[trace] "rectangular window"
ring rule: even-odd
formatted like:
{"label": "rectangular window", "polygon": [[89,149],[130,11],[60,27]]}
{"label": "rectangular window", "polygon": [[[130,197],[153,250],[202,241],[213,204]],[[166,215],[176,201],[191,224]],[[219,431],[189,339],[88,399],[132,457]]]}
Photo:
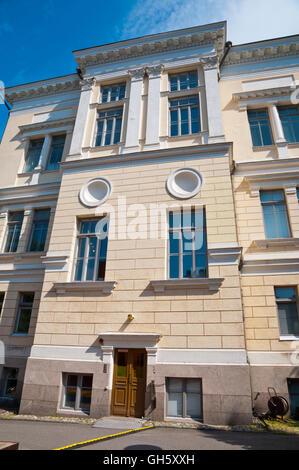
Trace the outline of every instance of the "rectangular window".
{"label": "rectangular window", "polygon": [[4,292],[0,292],[0,317],[2,312],[4,302],[5,294]]}
{"label": "rectangular window", "polygon": [[27,173],[32,172],[36,166],[38,166],[39,161],[44,141],[44,139],[37,139],[33,140],[30,140],[28,149],[26,154],[24,172]]}
{"label": "rectangular window", "polygon": [[248,116],[250,127],[253,145],[255,147],[261,147],[266,146],[273,145],[273,141],[270,124],[269,118],[267,110],[248,110]]}
{"label": "rectangular window", "polygon": [[78,410],[88,412],[90,411],[91,396],[92,390],[92,375],[84,375],[68,374],[64,374],[63,378],[64,388],[64,393],[62,401],[62,407],[67,409]]}
{"label": "rectangular window", "polygon": [[197,278],[205,278],[208,276],[207,255],[207,243],[206,230],[205,209],[196,209],[184,210],[169,213],[169,279]]}
{"label": "rectangular window", "polygon": [[195,134],[199,133],[201,129],[200,124],[200,119],[199,100],[198,96],[193,96],[184,98],[176,99],[171,99],[169,103],[170,105],[170,136],[179,136],[186,135]]}
{"label": "rectangular window", "polygon": [[103,281],[105,277],[106,261],[108,238],[108,219],[105,217],[101,219],[85,220],[80,222],[77,246],[77,253],[75,263],[75,268],[74,281]]}
{"label": "rectangular window", "polygon": [[283,190],[275,190],[271,191],[260,191],[260,196],[262,204],[266,237],[267,239],[284,238],[290,238],[291,235],[288,218],[286,205]]}
{"label": "rectangular window", "polygon": [[276,287],[275,292],[277,307],[279,323],[280,331],[281,336],[299,336],[299,325],[298,306],[298,302],[297,291],[296,287]]}
{"label": "rectangular window", "polygon": [[166,378],[167,402],[167,416],[170,417],[193,418],[202,419],[202,384],[201,379]]}
{"label": "rectangular window", "polygon": [[192,89],[197,87],[198,85],[198,79],[197,72],[195,71],[188,71],[190,72],[186,72],[175,74],[170,74],[169,77],[169,85],[170,91],[178,91]]}
{"label": "rectangular window", "polygon": [[44,251],[50,217],[50,209],[43,209],[41,210],[35,210],[34,215],[31,234],[29,246],[28,251],[31,252],[37,252]]}
{"label": "rectangular window", "polygon": [[8,253],[9,252],[16,252],[17,250],[20,236],[23,220],[24,214],[23,210],[19,212],[10,212],[8,216],[8,220],[7,229],[4,248],[4,252]]}
{"label": "rectangular window", "polygon": [[289,143],[299,143],[299,107],[290,107],[286,108],[282,107],[283,108],[278,108],[279,114],[283,128],[284,132],[285,138]]}
{"label": "rectangular window", "polygon": [[50,149],[47,164],[47,170],[54,170],[59,169],[59,163],[61,162],[65,143],[66,136],[64,135],[55,135],[57,136],[52,136]]}
{"label": "rectangular window", "polygon": [[17,382],[18,373],[18,369],[14,368],[6,368],[6,366],[3,370],[3,376],[4,378],[2,388],[2,395],[7,398],[13,398],[16,396]]}
{"label": "rectangular window", "polygon": [[125,83],[120,83],[112,85],[102,86],[101,89],[101,102],[103,103],[119,101],[123,99],[125,97],[126,83],[124,82]]}
{"label": "rectangular window", "polygon": [[24,334],[24,335],[28,334],[33,305],[34,297],[34,293],[30,292],[20,293],[19,303],[16,321],[15,325],[14,334]]}
{"label": "rectangular window", "polygon": [[122,115],[123,111],[121,107],[116,109],[108,110],[98,112],[97,125],[97,131],[96,135],[95,146],[104,146],[116,144],[120,142],[122,122]]}

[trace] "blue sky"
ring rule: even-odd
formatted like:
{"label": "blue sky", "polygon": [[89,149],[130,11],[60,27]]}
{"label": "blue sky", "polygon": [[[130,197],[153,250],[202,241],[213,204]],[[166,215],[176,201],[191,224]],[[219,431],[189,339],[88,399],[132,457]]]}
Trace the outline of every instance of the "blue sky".
{"label": "blue sky", "polygon": [[[73,50],[164,31],[182,28],[224,20],[228,20],[228,38],[235,44],[294,34],[298,33],[299,0],[224,0],[114,0],[110,2],[99,0],[86,1],[76,0],[0,0],[0,43],[1,47],[0,78],[6,87],[76,72],[76,64],[72,54]],[[0,138],[7,118],[6,106],[0,104]]]}

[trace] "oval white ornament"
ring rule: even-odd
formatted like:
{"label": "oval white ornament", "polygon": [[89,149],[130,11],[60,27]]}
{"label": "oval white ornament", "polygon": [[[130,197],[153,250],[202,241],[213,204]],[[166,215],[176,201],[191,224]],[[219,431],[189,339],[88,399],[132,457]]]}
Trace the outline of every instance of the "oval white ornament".
{"label": "oval white ornament", "polygon": [[106,179],[102,178],[97,178],[91,180],[84,184],[80,191],[79,198],[82,203],[86,206],[90,207],[94,207],[98,206],[102,204],[107,200],[111,193],[111,184]]}
{"label": "oval white ornament", "polygon": [[196,196],[199,192],[202,186],[202,178],[200,174],[197,170],[190,168],[182,168],[171,173],[167,181],[167,188],[170,194],[175,197],[179,199],[188,199]]}

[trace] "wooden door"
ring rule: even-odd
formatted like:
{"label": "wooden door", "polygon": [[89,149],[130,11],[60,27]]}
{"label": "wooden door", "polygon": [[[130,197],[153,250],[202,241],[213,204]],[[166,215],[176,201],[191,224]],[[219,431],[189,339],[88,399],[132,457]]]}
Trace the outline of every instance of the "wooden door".
{"label": "wooden door", "polygon": [[145,350],[134,349],[119,349],[115,351],[114,372],[111,413],[113,415],[140,417],[144,416],[145,389],[146,381],[146,354]]}

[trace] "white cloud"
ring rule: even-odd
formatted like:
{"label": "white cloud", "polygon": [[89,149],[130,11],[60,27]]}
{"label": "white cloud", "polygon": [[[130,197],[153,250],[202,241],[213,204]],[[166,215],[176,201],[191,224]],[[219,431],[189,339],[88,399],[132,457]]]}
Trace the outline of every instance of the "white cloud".
{"label": "white cloud", "polygon": [[205,24],[213,22],[228,20],[228,38],[235,44],[289,35],[298,33],[298,20],[299,0],[244,0],[137,0],[124,22],[122,30],[122,39],[129,38],[155,33]]}

